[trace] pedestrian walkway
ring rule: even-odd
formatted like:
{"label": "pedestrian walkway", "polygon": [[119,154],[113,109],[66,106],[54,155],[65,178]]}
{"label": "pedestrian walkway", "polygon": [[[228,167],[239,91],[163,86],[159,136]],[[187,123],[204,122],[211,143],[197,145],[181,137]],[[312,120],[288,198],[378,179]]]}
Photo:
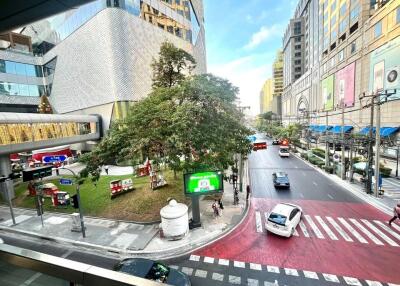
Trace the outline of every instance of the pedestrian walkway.
{"label": "pedestrian walkway", "polygon": [[385,192],[385,196],[386,196],[393,199],[397,201],[397,200],[400,201],[400,180],[390,177],[392,178],[383,178],[382,187],[382,188]]}
{"label": "pedestrian walkway", "polygon": [[[320,239],[342,242],[368,244],[372,244],[382,246],[400,247],[400,226],[394,222],[390,228],[387,221],[362,219],[313,215],[303,215],[302,219],[294,232],[294,236],[299,238]],[[257,233],[267,233],[266,226],[268,217],[268,213],[260,214],[262,213],[256,210],[255,215],[256,226],[255,227]]]}
{"label": "pedestrian walkway", "polygon": [[[190,251],[214,240],[230,231],[241,221],[247,211],[246,192],[239,193],[239,205],[233,205],[233,186],[226,182],[223,198],[224,208],[220,217],[214,217],[212,206],[213,200],[200,199],[200,208],[202,227],[191,230],[182,240],[170,241],[160,237],[159,232],[160,227],[159,223],[149,224],[144,224],[93,217],[84,217],[86,235],[83,239],[82,232],[71,232],[73,219],[70,214],[51,212],[45,212],[43,216],[43,226],[41,219],[33,209],[14,208],[16,226],[12,221],[9,207],[0,205],[0,230],[18,233],[30,236],[42,238],[78,246],[93,248],[127,255],[141,254],[149,257],[166,258]],[[116,169],[109,167],[109,174],[116,174]],[[244,187],[248,181],[248,176],[244,176]],[[129,170],[119,170],[118,174],[131,171]],[[78,164],[72,167],[78,169],[82,167]]]}
{"label": "pedestrian walkway", "polygon": [[[188,275],[193,279],[211,279],[218,283],[225,283],[215,285],[242,285],[257,286],[261,285],[268,286],[273,285],[277,286],[282,285],[300,285],[310,279],[309,283],[316,283],[311,285],[352,285],[359,286],[363,285],[374,286],[400,286],[391,283],[360,279],[346,276],[340,276],[328,273],[319,273],[311,270],[288,268],[284,268],[273,265],[265,265],[254,263],[203,256],[191,255],[187,261],[181,265],[170,265],[170,267],[181,271]],[[285,283],[278,282],[283,279]],[[293,284],[289,283],[293,280]]]}

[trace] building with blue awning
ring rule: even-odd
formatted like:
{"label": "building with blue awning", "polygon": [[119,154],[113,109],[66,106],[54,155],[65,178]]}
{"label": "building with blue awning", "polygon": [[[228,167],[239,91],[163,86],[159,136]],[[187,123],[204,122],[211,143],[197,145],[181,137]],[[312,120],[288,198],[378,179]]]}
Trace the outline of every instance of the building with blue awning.
{"label": "building with blue awning", "polygon": [[334,134],[341,134],[342,132],[342,128],[344,132],[345,133],[349,133],[353,130],[353,126],[348,126],[350,125],[343,126],[343,129],[341,125],[336,125],[338,126],[335,126],[331,129],[328,131]]}
{"label": "building with blue awning", "polygon": [[[394,135],[395,133],[399,131],[400,127],[381,127],[380,130],[380,136],[384,138],[387,137]],[[358,134],[367,136],[369,133],[370,127],[364,127],[364,128],[360,130]],[[372,130],[372,131],[375,136],[376,131],[376,127],[373,127]]]}

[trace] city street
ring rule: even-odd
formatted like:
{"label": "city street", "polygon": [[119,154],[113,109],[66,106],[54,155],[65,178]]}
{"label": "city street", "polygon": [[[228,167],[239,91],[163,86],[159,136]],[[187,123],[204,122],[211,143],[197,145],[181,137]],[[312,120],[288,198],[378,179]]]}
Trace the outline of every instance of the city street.
{"label": "city street", "polygon": [[[230,284],[253,285],[270,285],[267,283],[277,283],[285,285],[389,285],[385,283],[400,283],[400,275],[397,269],[397,261],[400,254],[400,228],[397,224],[388,229],[387,222],[389,216],[382,213],[333,182],[299,159],[292,156],[288,158],[279,158],[278,147],[268,144],[268,150],[255,151],[249,156],[250,178],[253,193],[252,205],[247,218],[242,225],[225,238],[196,252],[188,259],[173,262],[179,269],[190,274],[195,285],[226,285]],[[267,233],[264,227],[266,214],[277,202],[289,202],[297,204],[303,208],[304,214],[294,236],[288,239]],[[283,171],[288,174],[291,184],[290,190],[275,190],[271,180],[273,171]]]}

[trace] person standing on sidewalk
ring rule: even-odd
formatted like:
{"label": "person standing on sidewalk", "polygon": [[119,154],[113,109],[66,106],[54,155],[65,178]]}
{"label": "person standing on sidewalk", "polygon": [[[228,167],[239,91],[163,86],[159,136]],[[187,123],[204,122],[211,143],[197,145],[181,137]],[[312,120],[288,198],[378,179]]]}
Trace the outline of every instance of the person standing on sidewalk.
{"label": "person standing on sidewalk", "polygon": [[398,203],[396,207],[394,209],[394,214],[393,219],[392,217],[389,221],[389,225],[398,218],[400,219],[400,203]]}
{"label": "person standing on sidewalk", "polygon": [[105,171],[108,176],[109,166],[108,165],[105,165],[104,168]]}
{"label": "person standing on sidewalk", "polygon": [[246,187],[246,200],[249,200],[250,192],[251,192],[250,187],[248,184]]}

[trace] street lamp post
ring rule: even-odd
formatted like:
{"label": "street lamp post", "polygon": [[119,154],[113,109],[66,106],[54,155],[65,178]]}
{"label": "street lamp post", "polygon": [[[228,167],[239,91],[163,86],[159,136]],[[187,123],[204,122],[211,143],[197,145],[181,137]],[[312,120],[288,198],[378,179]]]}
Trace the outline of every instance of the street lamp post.
{"label": "street lamp post", "polygon": [[65,167],[58,168],[61,169],[67,170],[71,172],[75,178],[76,189],[78,205],[79,212],[80,218],[80,223],[82,231],[82,235],[84,239],[86,236],[85,228],[84,223],[82,205],[81,207],[80,190],[80,185],[78,181],[78,177],[74,171],[70,169]]}

